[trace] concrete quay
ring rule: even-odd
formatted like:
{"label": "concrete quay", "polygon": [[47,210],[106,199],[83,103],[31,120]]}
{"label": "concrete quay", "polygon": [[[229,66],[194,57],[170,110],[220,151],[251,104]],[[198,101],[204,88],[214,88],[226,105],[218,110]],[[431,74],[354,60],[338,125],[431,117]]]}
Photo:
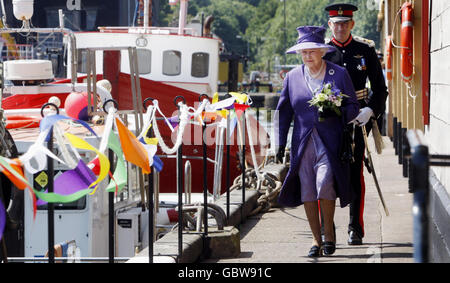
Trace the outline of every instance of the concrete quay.
{"label": "concrete quay", "polygon": [[[372,156],[378,179],[390,216],[386,216],[378,196],[373,177],[364,169],[366,188],[364,221],[365,225],[365,235],[362,246],[351,246],[347,244],[347,228],[349,216],[349,208],[340,208],[338,200],[335,215],[335,219],[337,238],[337,250],[333,256],[313,259],[306,257],[311,245],[312,237],[303,206],[294,208],[278,207],[271,208],[268,212],[247,217],[256,206],[258,192],[246,190],[246,201],[244,205],[232,205],[230,211],[230,220],[226,228],[231,229],[233,225],[239,230],[240,244],[240,252],[238,256],[226,258],[208,258],[204,256],[205,250],[202,234],[188,232],[183,234],[183,254],[178,262],[183,263],[330,263],[413,263],[413,236],[412,195],[408,193],[408,180],[402,176],[402,169],[390,140],[384,136],[385,148],[380,156],[372,152]],[[177,246],[177,231],[173,231],[155,243],[154,262],[176,262]],[[145,249],[129,262],[148,262],[148,249]],[[242,202],[242,190],[233,190],[231,199],[231,203]],[[223,198],[217,203],[225,209]]]}
{"label": "concrete quay", "polygon": [[398,163],[398,158],[395,154],[391,141],[386,137],[384,137],[385,148],[380,156],[372,152],[373,160],[379,183],[391,216],[386,216],[378,196],[373,177],[364,170],[366,188],[364,222],[365,222],[365,235],[362,246],[351,246],[347,244],[348,235],[347,228],[349,217],[349,208],[340,208],[338,200],[335,215],[335,219],[337,238],[337,250],[333,256],[314,259],[308,258],[307,254],[311,246],[312,236],[303,206],[295,208],[273,208],[268,212],[247,218],[245,222],[240,225],[241,247],[241,253],[237,258],[203,260],[203,262],[213,263],[413,263],[413,234],[412,195],[408,193],[408,180],[402,176],[402,167]]}

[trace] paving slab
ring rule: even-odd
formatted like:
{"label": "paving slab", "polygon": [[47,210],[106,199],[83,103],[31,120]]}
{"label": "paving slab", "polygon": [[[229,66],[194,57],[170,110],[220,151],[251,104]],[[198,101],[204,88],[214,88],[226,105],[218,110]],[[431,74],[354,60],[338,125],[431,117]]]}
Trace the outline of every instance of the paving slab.
{"label": "paving slab", "polygon": [[235,258],[205,260],[202,262],[233,263],[323,263],[408,263],[413,262],[413,251],[412,240],[413,236],[412,195],[408,193],[408,180],[402,176],[402,165],[398,165],[398,158],[395,154],[393,146],[389,138],[384,137],[384,142],[386,146],[381,155],[373,154],[373,160],[380,186],[391,216],[386,216],[378,196],[373,177],[365,170],[366,195],[365,200],[365,234],[363,246],[348,246],[347,241],[347,228],[349,216],[348,207],[340,209],[338,200],[335,215],[335,219],[337,238],[337,250],[333,256],[311,259],[306,256],[311,246],[312,237],[303,206],[292,208],[272,208],[267,213],[251,216],[239,225],[241,241],[241,254]]}

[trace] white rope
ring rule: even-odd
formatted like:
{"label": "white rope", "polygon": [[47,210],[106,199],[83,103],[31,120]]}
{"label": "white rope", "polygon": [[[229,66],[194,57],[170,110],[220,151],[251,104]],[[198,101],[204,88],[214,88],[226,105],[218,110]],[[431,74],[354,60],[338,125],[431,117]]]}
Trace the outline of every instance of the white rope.
{"label": "white rope", "polygon": [[417,97],[417,95],[413,95],[412,92],[412,87],[410,83],[408,82],[409,83],[405,83],[407,87],[408,91],[408,95],[413,99],[414,103]]}
{"label": "white rope", "polygon": [[394,32],[398,17],[402,10],[400,9],[402,8],[400,8],[396,15],[392,29],[391,36],[392,34],[391,38],[391,42],[394,48],[405,49],[409,48],[407,47],[399,46],[395,44],[393,40],[394,36]]}
{"label": "white rope", "polygon": [[247,118],[248,114],[248,112],[245,112],[246,126],[246,131],[249,138],[251,153],[253,163],[255,172],[258,180],[263,180],[264,178],[262,174],[260,173],[258,169],[259,167],[256,160],[256,156],[254,146],[251,128],[251,126],[249,123],[249,119]]}
{"label": "white rope", "polygon": [[143,122],[144,124],[141,132],[137,138],[138,140],[144,136],[151,125],[151,124],[153,120],[153,116],[155,115],[156,109],[154,106],[149,106],[147,109],[147,110],[143,117]]}
{"label": "white rope", "polygon": [[[153,115],[152,122],[154,130],[155,135],[158,139],[158,143],[163,151],[167,154],[172,154],[176,152],[181,144],[183,135],[186,125],[190,122],[190,118],[194,116],[194,120],[199,115],[201,115],[209,101],[205,99],[196,111],[193,107],[189,107],[181,102],[178,104],[180,113],[179,116],[179,123],[177,135],[176,140],[173,147],[171,148],[166,145],[160,133],[157,123],[156,119],[156,115]],[[163,116],[165,120],[168,125],[170,124],[167,119],[163,114],[160,109],[157,100],[153,100],[153,104],[156,110]],[[174,129],[170,126],[172,130]]]}
{"label": "white rope", "polygon": [[108,113],[105,122],[104,130],[101,142],[100,143],[99,150],[100,152],[105,154],[108,146],[109,136],[112,130],[114,123],[114,119],[116,115],[117,109],[112,106],[108,109]]}
{"label": "white rope", "polygon": [[[70,168],[72,169],[78,166],[77,161],[73,159],[68,150],[64,138],[63,138],[61,130],[57,124],[54,124],[53,128],[54,132],[54,136],[60,148],[63,159],[64,159],[69,167]],[[69,142],[69,146],[71,146],[70,144]]]}

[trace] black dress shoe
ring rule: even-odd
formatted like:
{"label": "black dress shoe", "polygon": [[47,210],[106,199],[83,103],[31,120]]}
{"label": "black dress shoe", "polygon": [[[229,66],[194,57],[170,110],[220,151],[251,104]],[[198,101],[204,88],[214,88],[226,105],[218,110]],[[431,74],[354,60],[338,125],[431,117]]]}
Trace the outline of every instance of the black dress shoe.
{"label": "black dress shoe", "polygon": [[359,234],[354,231],[350,231],[349,235],[348,244],[351,245],[362,245],[362,238]]}
{"label": "black dress shoe", "polygon": [[335,242],[324,242],[322,246],[323,254],[326,256],[330,256],[330,255],[334,254],[335,250],[336,250],[336,246]]}
{"label": "black dress shoe", "polygon": [[320,257],[322,255],[322,251],[321,247],[320,247],[316,245],[312,246],[308,254],[308,257]]}

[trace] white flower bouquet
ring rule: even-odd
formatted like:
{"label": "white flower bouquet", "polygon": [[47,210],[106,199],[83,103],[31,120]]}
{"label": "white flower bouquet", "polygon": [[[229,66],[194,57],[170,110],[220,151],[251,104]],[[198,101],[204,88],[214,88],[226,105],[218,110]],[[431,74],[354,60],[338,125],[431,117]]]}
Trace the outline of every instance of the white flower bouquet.
{"label": "white flower bouquet", "polygon": [[338,89],[333,86],[332,83],[325,83],[322,87],[317,90],[316,91],[312,99],[308,101],[309,104],[318,108],[319,120],[320,122],[325,121],[325,117],[336,116],[342,116],[340,109],[344,98],[349,97],[349,96],[344,94]]}

